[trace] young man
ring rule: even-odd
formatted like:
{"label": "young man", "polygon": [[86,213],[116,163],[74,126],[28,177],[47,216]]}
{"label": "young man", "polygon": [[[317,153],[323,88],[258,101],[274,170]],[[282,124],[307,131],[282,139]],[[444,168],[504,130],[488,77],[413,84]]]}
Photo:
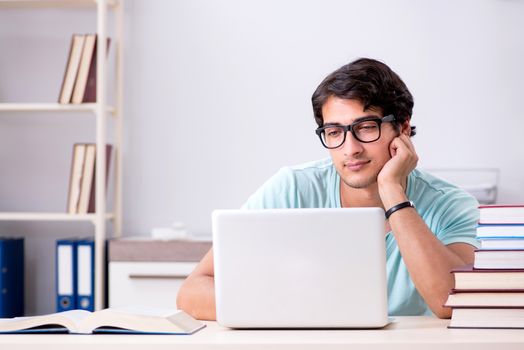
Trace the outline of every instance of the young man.
{"label": "young man", "polygon": [[[312,97],[314,116],[319,127],[316,131],[323,146],[329,150],[331,158],[299,166],[283,168],[252,195],[243,207],[247,208],[382,207],[386,212],[385,236],[387,249],[388,305],[390,315],[408,315],[433,314],[442,318],[450,317],[451,310],[443,307],[449,291],[455,285],[450,269],[472,262],[476,243],[475,229],[478,218],[477,202],[474,198],[461,190],[416,168],[418,157],[410,138],[415,134],[415,128],[410,125],[413,103],[412,95],[398,75],[383,63],[370,59],[360,59],[342,67],[328,76],[318,87]],[[215,319],[213,267],[213,254],[211,249],[180,289],[177,301],[178,307],[201,319]]]}

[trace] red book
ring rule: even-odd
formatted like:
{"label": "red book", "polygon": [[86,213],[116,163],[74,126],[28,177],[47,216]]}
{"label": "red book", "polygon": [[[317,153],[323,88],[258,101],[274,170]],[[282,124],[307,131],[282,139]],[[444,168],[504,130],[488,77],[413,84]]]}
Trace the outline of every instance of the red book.
{"label": "red book", "polygon": [[[96,34],[88,34],[86,37],[78,74],[75,84],[73,93],[71,98],[71,102],[76,104],[81,103],[96,102],[96,95],[97,57],[98,38]],[[109,50],[110,39],[107,38],[107,53]]]}
{"label": "red book", "polygon": [[62,104],[67,104],[71,102],[71,100],[82,56],[85,39],[85,35],[75,34],[72,36],[68,59],[64,75],[59,97],[58,102]]}
{"label": "red book", "polygon": [[[87,144],[75,144],[75,150],[80,147],[84,150],[83,156],[81,160],[82,166],[79,172],[80,179],[75,186],[77,189],[77,194],[75,191],[75,201],[69,200],[70,206],[69,212],[81,214],[91,213],[95,212],[96,184],[96,144],[91,143]],[[106,194],[109,174],[109,170],[111,161],[112,145],[106,145],[106,175],[105,179],[106,185]],[[71,174],[72,179],[76,178]],[[70,193],[70,199],[72,196]]]}
{"label": "red book", "polygon": [[[92,182],[89,200],[87,213],[95,213],[96,197],[96,159],[95,162],[92,179],[91,180]],[[105,179],[106,183],[105,185],[106,189],[107,194],[107,188],[110,166],[111,162],[112,150],[112,145],[107,144],[106,147],[106,175]]]}

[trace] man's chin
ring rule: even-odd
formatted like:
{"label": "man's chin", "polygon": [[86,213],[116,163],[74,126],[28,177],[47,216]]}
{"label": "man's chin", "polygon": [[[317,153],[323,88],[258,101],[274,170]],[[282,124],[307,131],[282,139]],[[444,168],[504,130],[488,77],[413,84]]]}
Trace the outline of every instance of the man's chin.
{"label": "man's chin", "polygon": [[374,178],[356,179],[342,179],[342,180],[346,186],[356,189],[362,189],[367,188],[372,185],[376,183],[377,178],[375,176]]}

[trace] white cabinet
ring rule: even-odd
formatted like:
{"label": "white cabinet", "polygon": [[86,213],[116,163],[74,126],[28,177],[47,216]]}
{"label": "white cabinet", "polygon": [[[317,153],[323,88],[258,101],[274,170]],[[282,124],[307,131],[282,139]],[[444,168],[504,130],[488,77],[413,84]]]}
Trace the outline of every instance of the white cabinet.
{"label": "white cabinet", "polygon": [[180,287],[187,276],[191,273],[198,263],[211,247],[211,242],[207,241],[173,240],[158,240],[141,237],[125,237],[109,241],[108,291],[109,305],[111,307],[130,305],[136,305],[152,307],[176,307],[176,298]]}
{"label": "white cabinet", "polygon": [[184,280],[193,270],[197,264],[196,262],[109,262],[109,307],[132,305],[136,305],[154,307],[176,307],[176,298],[179,289]]}

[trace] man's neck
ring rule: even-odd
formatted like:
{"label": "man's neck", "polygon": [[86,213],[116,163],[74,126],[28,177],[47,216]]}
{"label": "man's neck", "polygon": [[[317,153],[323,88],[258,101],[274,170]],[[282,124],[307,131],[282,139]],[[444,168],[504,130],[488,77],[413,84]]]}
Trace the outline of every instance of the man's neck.
{"label": "man's neck", "polygon": [[378,186],[376,183],[372,185],[365,188],[354,188],[350,187],[341,181],[340,186],[340,195],[341,207],[383,207],[378,190]]}

